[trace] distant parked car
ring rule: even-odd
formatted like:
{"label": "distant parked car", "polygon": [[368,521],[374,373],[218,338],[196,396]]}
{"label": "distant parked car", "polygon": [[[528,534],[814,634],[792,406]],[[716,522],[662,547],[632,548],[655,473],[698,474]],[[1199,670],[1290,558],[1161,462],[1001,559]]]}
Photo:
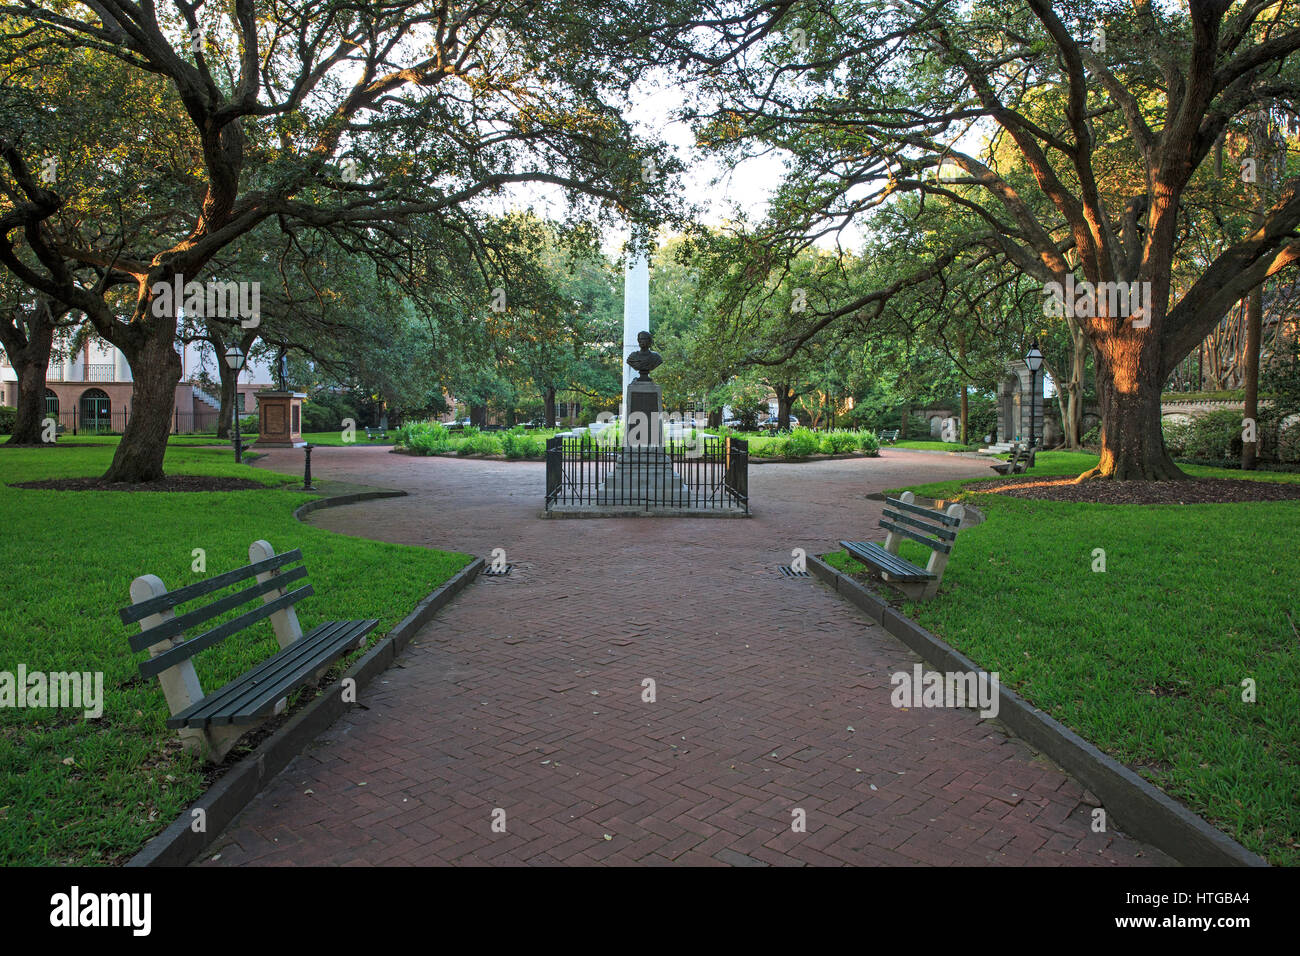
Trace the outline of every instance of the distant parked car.
{"label": "distant parked car", "polygon": [[770,416],[760,421],[759,427],[771,431],[787,431],[799,426],[799,422],[796,416],[790,415],[786,424],[782,425],[779,418],[775,416]]}

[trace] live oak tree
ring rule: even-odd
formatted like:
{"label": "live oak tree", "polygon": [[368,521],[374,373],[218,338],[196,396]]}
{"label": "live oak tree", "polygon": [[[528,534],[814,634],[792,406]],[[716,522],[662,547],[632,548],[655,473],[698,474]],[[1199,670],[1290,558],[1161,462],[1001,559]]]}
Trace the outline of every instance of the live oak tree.
{"label": "live oak tree", "polygon": [[[630,0],[447,3],[380,0],[293,5],[241,0],[222,5],[88,0],[83,3],[25,3],[0,6],[0,56],[19,73],[43,50],[65,51],[61,68],[88,71],[102,97],[129,90],[126,122],[90,125],[75,146],[80,158],[102,156],[98,176],[81,185],[41,179],[42,149],[27,115],[0,115],[0,262],[21,282],[60,305],[80,311],[129,360],[135,381],[131,420],[104,478],[135,483],[160,478],[174,392],[180,373],[175,308],[158,293],[176,280],[201,281],[218,252],[263,223],[331,231],[391,249],[403,245],[402,231],[428,218],[474,242],[485,201],[523,183],[546,183],[566,195],[574,217],[611,214],[645,224],[663,217],[674,163],[661,145],[636,140],[618,107],[641,70],[680,55],[662,24],[690,24],[695,3],[671,1],[648,7]],[[61,116],[71,103],[54,92],[46,98],[46,118]]]}
{"label": "live oak tree", "polygon": [[68,308],[51,305],[50,301],[11,281],[0,281],[0,342],[16,375],[17,393],[15,423],[6,445],[38,445],[44,442],[46,374],[56,333],[68,325]]}
{"label": "live oak tree", "polygon": [[[1164,450],[1159,399],[1167,377],[1235,302],[1300,257],[1300,181],[1287,179],[1257,221],[1196,270],[1179,295],[1172,282],[1180,233],[1188,228],[1190,194],[1208,173],[1216,142],[1258,110],[1297,102],[1300,16],[1288,0],[1190,0],[1185,6],[1091,1],[1062,5],[1040,0],[799,4],[782,20],[783,40],[759,44],[713,81],[721,103],[700,126],[720,148],[775,147],[790,157],[791,175],[773,203],[768,239],[831,235],[906,191],[977,214],[985,229],[969,237],[1041,282],[1065,284],[1074,271],[1095,290],[1138,293],[1145,309],[1102,293],[1074,314],[1093,352],[1103,426],[1101,463],[1080,478],[1163,479],[1184,477]],[[995,159],[1000,148],[1013,149],[1028,176],[1014,179]],[[844,316],[843,305],[823,316],[828,325]]]}

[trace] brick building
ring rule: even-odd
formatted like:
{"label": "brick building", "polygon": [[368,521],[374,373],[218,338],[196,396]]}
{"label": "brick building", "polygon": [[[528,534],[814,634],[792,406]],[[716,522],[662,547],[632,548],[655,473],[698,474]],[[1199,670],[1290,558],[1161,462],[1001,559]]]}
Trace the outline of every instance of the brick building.
{"label": "brick building", "polygon": [[[56,347],[46,374],[46,412],[72,432],[122,432],[127,425],[133,397],[132,375],[126,358],[117,348],[95,339],[74,352]],[[177,344],[182,363],[181,380],[176,387],[172,431],[183,433],[215,430],[220,398],[198,383],[204,371],[212,382],[218,380],[214,350],[206,343]],[[238,389],[240,414],[250,414],[256,410],[256,391],[272,387],[274,379],[269,363],[250,358],[239,377]],[[16,373],[4,352],[0,348],[0,405],[15,406],[18,394]]]}

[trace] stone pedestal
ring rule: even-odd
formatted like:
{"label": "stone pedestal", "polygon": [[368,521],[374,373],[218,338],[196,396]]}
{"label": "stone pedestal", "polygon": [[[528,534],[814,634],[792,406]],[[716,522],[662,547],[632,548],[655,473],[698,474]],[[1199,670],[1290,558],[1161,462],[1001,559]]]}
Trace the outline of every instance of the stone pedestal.
{"label": "stone pedestal", "polygon": [[686,506],[690,501],[690,493],[681,476],[676,473],[667,454],[657,448],[629,449],[617,455],[614,468],[608,480],[597,490],[596,503],[600,505],[639,504],[648,503],[663,506]]}
{"label": "stone pedestal", "polygon": [[255,444],[260,447],[303,447],[306,443],[301,436],[302,404],[307,394],[290,391],[267,390],[257,392],[259,415],[259,436]]}
{"label": "stone pedestal", "polygon": [[625,407],[627,416],[624,425],[624,445],[636,448],[650,447],[659,448],[663,446],[662,401],[662,388],[652,381],[636,379],[627,386]]}

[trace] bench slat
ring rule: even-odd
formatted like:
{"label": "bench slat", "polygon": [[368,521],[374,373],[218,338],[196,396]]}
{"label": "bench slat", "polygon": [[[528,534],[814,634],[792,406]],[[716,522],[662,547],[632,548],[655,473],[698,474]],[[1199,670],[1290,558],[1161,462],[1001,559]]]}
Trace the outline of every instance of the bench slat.
{"label": "bench slat", "polygon": [[904,527],[882,519],[878,525],[893,533],[900,534],[932,549],[946,554],[951,552],[951,544],[933,539]]}
{"label": "bench slat", "polygon": [[168,719],[167,725],[173,728],[252,723],[264,716],[288,693],[305,682],[308,676],[329,665],[378,624],[377,620],[327,622],[215,692]]}
{"label": "bench slat", "polygon": [[942,524],[955,527],[960,524],[960,519],[938,510],[907,502],[894,498],[886,498],[886,504],[890,507],[929,518]]}
{"label": "bench slat", "polygon": [[224,573],[127,607],[118,611],[124,624],[134,623],[150,615],[173,608],[188,601],[264,572],[302,559],[301,549],[295,549],[232,571]]}
{"label": "bench slat", "polygon": [[907,582],[914,581],[920,582],[932,580],[937,576],[896,555],[892,555],[879,545],[871,542],[855,542],[841,541],[840,543],[851,556],[865,563],[874,566],[898,580]]}
{"label": "bench slat", "polygon": [[[378,620],[364,620],[331,622],[316,629],[322,635],[318,640],[320,651],[311,659],[303,661],[291,668],[281,668],[277,679],[283,687],[292,688],[306,682],[313,673],[331,664],[356,644],[377,625]],[[269,692],[259,687],[259,693],[246,694],[230,702],[214,722],[219,723],[240,723],[252,721],[278,698],[284,696],[283,692],[268,696]]]}
{"label": "bench slat", "polygon": [[899,556],[891,554],[878,544],[869,542],[841,542],[852,556],[897,578],[921,580],[928,580],[931,576],[925,570],[914,565]]}
{"label": "bench slat", "polygon": [[942,525],[931,524],[922,519],[886,509],[883,513],[885,517],[928,532],[944,540],[951,541],[955,539],[957,531]]}
{"label": "bench slat", "polygon": [[197,636],[141,663],[139,667],[140,673],[146,677],[153,676],[258,621],[315,593],[312,585],[308,584]]}
{"label": "bench slat", "polygon": [[150,629],[131,636],[129,642],[132,650],[137,652],[189,629],[194,626],[219,615],[270,591],[306,577],[307,570],[304,564],[283,573],[182,615],[173,618]]}

